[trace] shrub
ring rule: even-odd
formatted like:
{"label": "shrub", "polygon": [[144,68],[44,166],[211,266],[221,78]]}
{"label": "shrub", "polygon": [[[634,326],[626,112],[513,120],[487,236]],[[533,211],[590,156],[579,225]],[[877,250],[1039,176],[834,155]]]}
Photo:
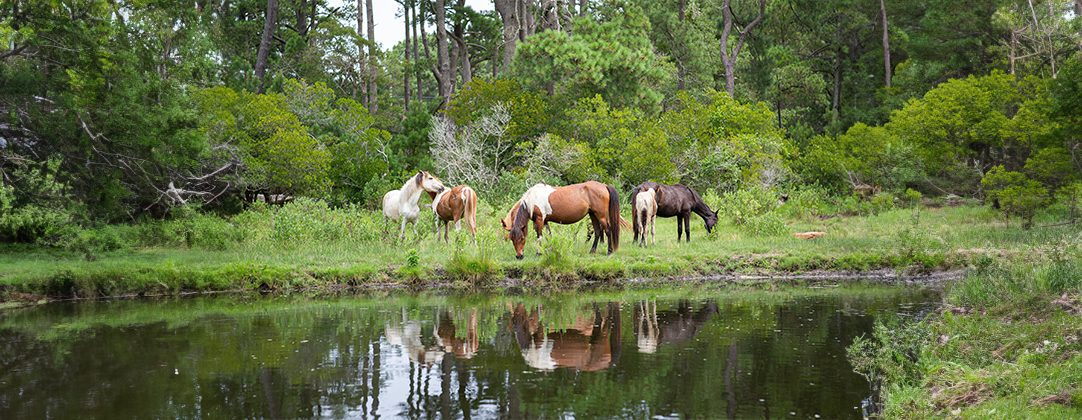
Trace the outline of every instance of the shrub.
{"label": "shrub", "polygon": [[741,190],[727,195],[721,202],[719,214],[725,217],[733,224],[739,227],[746,232],[755,235],[776,235],[785,231],[786,226],[777,210],[779,205],[777,196],[772,190],[759,186]]}
{"label": "shrub", "polygon": [[1037,212],[1051,203],[1048,191],[1040,182],[1029,179],[1023,174],[1016,172],[1006,171],[1002,165],[994,168],[985,174],[981,182],[982,187],[986,189],[988,197],[999,202],[1000,210],[1009,218],[1012,214],[1022,219],[1022,229],[1030,229],[1033,225],[1033,219]]}
{"label": "shrub", "polygon": [[55,241],[57,236],[63,232],[74,219],[68,208],[72,203],[68,194],[70,187],[56,178],[61,161],[59,158],[51,158],[43,163],[32,162],[18,166],[6,178],[13,180],[13,185],[5,185],[5,180],[0,180],[0,242],[6,241],[30,243],[44,241]]}
{"label": "shrub", "polygon": [[909,205],[913,206],[918,205],[923,197],[922,193],[909,188],[905,192],[903,198],[904,202]]}

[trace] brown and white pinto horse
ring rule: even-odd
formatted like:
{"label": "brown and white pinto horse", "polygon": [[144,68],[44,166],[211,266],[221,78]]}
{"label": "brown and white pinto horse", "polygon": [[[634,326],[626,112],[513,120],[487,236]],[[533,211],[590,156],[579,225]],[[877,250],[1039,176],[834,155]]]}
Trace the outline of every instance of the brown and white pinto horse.
{"label": "brown and white pinto horse", "polygon": [[548,222],[563,224],[574,224],[589,215],[594,231],[599,233],[595,238],[590,253],[596,252],[598,241],[608,235],[608,254],[618,249],[621,223],[619,197],[614,187],[595,181],[588,182],[561,187],[554,187],[543,184],[538,184],[530,188],[516,204],[506,218],[501,220],[502,227],[508,231],[518,259],[522,259],[528,225],[532,220],[540,248],[542,231]]}
{"label": "brown and white pinto horse", "polygon": [[449,223],[454,222],[457,232],[461,227],[461,221],[465,220],[476,244],[476,225],[477,197],[475,191],[467,185],[459,185],[451,189],[438,193],[428,192],[432,199],[431,207],[438,216],[438,223],[436,235],[437,243],[440,238],[440,228],[442,227],[444,240],[449,242]]}

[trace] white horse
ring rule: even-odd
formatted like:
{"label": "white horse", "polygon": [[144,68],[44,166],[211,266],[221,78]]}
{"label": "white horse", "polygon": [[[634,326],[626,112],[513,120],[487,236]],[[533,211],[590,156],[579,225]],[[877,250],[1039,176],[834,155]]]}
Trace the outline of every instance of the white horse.
{"label": "white horse", "polygon": [[656,245],[656,236],[654,236],[654,228],[657,212],[657,199],[655,189],[650,188],[640,191],[635,198],[635,203],[633,211],[633,217],[638,220],[642,230],[640,238],[641,238],[640,246],[647,247],[647,242],[646,234],[649,232],[653,240],[654,245]]}
{"label": "white horse", "polygon": [[420,210],[418,203],[419,197],[423,191],[438,193],[442,192],[445,188],[441,181],[437,178],[424,171],[420,171],[412,177],[399,189],[388,192],[383,198],[383,215],[392,220],[402,219],[400,239],[404,238],[406,222],[413,223],[414,234],[417,234],[416,224],[419,218]]}

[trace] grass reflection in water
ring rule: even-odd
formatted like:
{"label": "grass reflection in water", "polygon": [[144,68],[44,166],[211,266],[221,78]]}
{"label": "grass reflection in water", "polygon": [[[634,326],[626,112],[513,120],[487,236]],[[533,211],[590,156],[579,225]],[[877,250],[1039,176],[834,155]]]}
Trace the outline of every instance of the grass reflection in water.
{"label": "grass reflection in water", "polygon": [[216,418],[407,417],[480,418],[501,417],[630,417],[677,416],[697,418],[798,417],[859,418],[861,401],[869,395],[868,384],[850,369],[844,350],[856,335],[870,332],[874,316],[918,315],[939,301],[931,291],[893,287],[849,286],[835,288],[764,291],[719,283],[680,285],[669,284],[606,287],[565,292],[495,293],[385,291],[342,295],[226,295],[154,300],[120,300],[53,304],[0,314],[0,356],[7,368],[0,372],[0,418],[38,418],[43,416]]}

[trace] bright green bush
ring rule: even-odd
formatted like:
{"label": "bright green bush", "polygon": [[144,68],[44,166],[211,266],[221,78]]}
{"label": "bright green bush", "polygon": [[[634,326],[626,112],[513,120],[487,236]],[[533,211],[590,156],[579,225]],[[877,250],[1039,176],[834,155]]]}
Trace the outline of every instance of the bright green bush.
{"label": "bright green bush", "polygon": [[776,235],[784,232],[787,228],[780,214],[777,210],[779,206],[778,198],[775,192],[764,187],[758,186],[741,190],[726,195],[721,201],[721,205],[719,209],[719,216],[727,218],[730,222],[750,234],[757,235]]}
{"label": "bright green bush", "polygon": [[1022,229],[1030,229],[1033,225],[1033,219],[1037,212],[1046,207],[1051,203],[1048,191],[1040,182],[1029,179],[1023,174],[1016,172],[1006,171],[1001,164],[989,171],[981,181],[982,186],[986,191],[990,199],[998,200],[1001,210],[1008,218],[1013,215],[1022,219]]}

